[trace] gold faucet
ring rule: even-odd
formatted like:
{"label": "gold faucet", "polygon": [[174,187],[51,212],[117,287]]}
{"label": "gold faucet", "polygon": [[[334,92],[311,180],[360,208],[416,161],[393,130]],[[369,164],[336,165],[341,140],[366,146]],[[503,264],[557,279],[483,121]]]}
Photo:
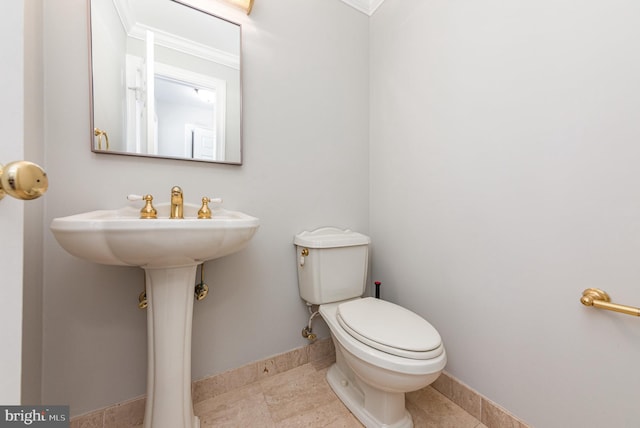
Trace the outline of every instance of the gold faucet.
{"label": "gold faucet", "polygon": [[170,219],[184,219],[183,212],[183,194],[182,189],[178,186],[174,186],[171,190],[171,198]]}

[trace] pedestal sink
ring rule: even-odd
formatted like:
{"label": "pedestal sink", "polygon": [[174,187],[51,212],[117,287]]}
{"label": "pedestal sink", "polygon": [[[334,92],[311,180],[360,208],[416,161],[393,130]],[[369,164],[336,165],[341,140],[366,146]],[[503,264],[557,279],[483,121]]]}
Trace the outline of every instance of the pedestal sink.
{"label": "pedestal sink", "polygon": [[128,207],[117,210],[101,210],[54,219],[50,227],[59,244],[69,253],[82,259],[106,265],[137,266],[146,270],[148,340],[147,398],[144,421],[144,428],[199,428],[199,419],[194,415],[191,394],[191,337],[195,279],[197,267],[202,262],[235,253],[245,247],[259,226],[259,219],[240,212],[221,209],[214,210],[212,219],[196,219],[198,205],[184,204],[184,219],[169,219],[169,204],[157,204],[158,219],[139,219],[139,209]]}

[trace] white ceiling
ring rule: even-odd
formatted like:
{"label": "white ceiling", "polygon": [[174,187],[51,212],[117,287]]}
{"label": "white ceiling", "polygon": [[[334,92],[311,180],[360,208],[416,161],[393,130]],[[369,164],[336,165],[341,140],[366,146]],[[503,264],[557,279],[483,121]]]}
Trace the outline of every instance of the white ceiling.
{"label": "white ceiling", "polygon": [[341,0],[345,3],[351,6],[359,11],[371,16],[380,5],[382,4],[384,0]]}

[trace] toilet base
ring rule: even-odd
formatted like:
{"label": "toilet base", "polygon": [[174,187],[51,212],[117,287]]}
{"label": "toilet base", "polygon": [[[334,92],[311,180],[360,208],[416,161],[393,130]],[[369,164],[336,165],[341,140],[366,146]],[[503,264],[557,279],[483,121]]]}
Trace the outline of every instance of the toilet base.
{"label": "toilet base", "polygon": [[404,394],[402,394],[401,400],[396,400],[398,405],[402,405],[402,410],[404,410],[404,416],[390,424],[383,423],[365,408],[365,402],[364,395],[354,382],[348,379],[342,372],[337,364],[333,364],[328,370],[326,378],[332,389],[340,399],[356,418],[367,428],[413,428],[413,422],[410,414],[404,407]]}

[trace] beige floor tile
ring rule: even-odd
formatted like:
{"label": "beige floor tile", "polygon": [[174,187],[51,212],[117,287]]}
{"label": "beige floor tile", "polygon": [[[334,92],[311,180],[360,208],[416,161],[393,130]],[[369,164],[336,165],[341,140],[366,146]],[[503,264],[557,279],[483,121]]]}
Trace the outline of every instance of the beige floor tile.
{"label": "beige floor tile", "polygon": [[479,420],[481,419],[481,397],[467,386],[459,382],[455,379],[451,379],[451,395],[447,397],[449,398],[473,416]]}
{"label": "beige floor tile", "polygon": [[283,420],[277,423],[275,427],[282,428],[362,428],[363,426],[347,409],[342,403],[337,400],[323,406],[314,408],[309,411],[299,414]]}
{"label": "beige floor tile", "polygon": [[75,417],[70,423],[70,428],[103,428],[104,424],[104,411],[101,410],[77,417]]}
{"label": "beige floor tile", "polygon": [[143,423],[146,399],[140,398],[105,409],[104,428],[128,428],[144,424]]}
{"label": "beige floor tile", "polygon": [[306,348],[300,348],[275,357],[274,359],[276,368],[276,373],[282,373],[297,367],[309,363],[309,349],[305,347]]}
{"label": "beige floor tile", "polygon": [[[202,428],[257,428],[363,428],[362,424],[353,416],[333,392],[326,381],[327,368],[336,360],[333,354],[327,355],[331,341],[326,341],[315,348],[314,358],[308,358],[304,352],[296,352],[245,366],[240,369],[197,382],[194,388],[194,413],[199,416]],[[406,405],[413,418],[415,428],[527,428],[524,424],[512,421],[502,409],[487,402],[482,402],[482,416],[484,424],[431,386],[407,395]],[[74,419],[71,424],[71,428],[141,428],[145,400],[139,399]],[[453,379],[446,375],[435,386],[453,396],[460,395],[458,399],[475,410],[475,404],[459,391]],[[301,363],[297,368],[287,369]]]}
{"label": "beige floor tile", "polygon": [[331,356],[329,356],[318,359],[311,361],[311,365],[317,370],[319,370],[328,369],[334,362],[335,364],[335,355]]}
{"label": "beige floor tile", "polygon": [[309,363],[289,371],[260,381],[266,402],[274,422],[278,423],[289,418],[312,411],[317,408],[338,400],[324,379],[326,370],[317,370]]}
{"label": "beige floor tile", "polygon": [[452,393],[452,384],[453,380],[445,371],[432,383],[431,387],[432,387],[441,393],[447,398],[451,399]]}
{"label": "beige floor tile", "polygon": [[364,428],[364,425],[361,424],[356,417],[349,413],[349,416],[347,416],[343,419],[335,421],[324,428]]}
{"label": "beige floor tile", "polygon": [[482,399],[482,422],[489,427],[494,428],[527,428],[527,425],[519,421],[513,417],[506,411],[487,400]]}
{"label": "beige floor tile", "polygon": [[245,366],[204,379],[197,381],[193,384],[192,391],[193,402],[196,403],[233,390],[237,388],[240,388],[255,382],[260,378],[259,370],[262,369],[261,363],[253,363]]}
{"label": "beige floor tile", "polygon": [[207,428],[211,427],[222,428],[252,427],[257,426],[267,428],[274,427],[259,383],[255,383],[250,385],[222,394],[201,402],[194,406],[194,411],[200,418],[201,428]]}
{"label": "beige floor tile", "polygon": [[335,349],[331,338],[324,338],[326,339],[321,339],[315,342],[309,346],[309,361],[312,362],[319,359],[332,358],[335,362]]}
{"label": "beige floor tile", "polygon": [[407,394],[406,405],[414,420],[415,427],[432,428],[474,428],[478,425],[479,421],[431,387],[427,387],[417,391]]}

